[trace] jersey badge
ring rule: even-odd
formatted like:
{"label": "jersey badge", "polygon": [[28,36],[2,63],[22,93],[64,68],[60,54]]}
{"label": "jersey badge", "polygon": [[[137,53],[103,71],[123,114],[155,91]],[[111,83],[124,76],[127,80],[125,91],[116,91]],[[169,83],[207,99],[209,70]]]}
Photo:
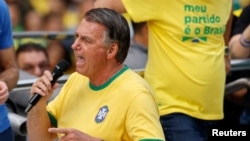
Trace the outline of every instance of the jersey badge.
{"label": "jersey badge", "polygon": [[108,106],[106,105],[100,108],[98,113],[95,118],[96,123],[100,123],[104,120],[107,115],[107,114],[109,111]]}

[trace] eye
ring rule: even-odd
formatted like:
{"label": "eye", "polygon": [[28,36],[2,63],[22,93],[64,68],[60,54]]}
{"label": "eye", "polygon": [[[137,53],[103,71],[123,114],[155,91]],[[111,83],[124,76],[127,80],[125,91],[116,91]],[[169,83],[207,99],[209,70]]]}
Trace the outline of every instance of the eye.
{"label": "eye", "polygon": [[89,37],[85,36],[83,37],[82,38],[81,36],[80,41],[86,44],[93,44],[94,40]]}
{"label": "eye", "polygon": [[75,40],[78,36],[78,34],[75,34],[74,37]]}
{"label": "eye", "polygon": [[93,42],[94,41],[89,38],[84,38],[85,42],[90,43],[91,43]]}
{"label": "eye", "polygon": [[30,66],[26,66],[22,69],[26,71],[31,71],[35,68],[34,67],[29,65]]}
{"label": "eye", "polygon": [[44,70],[49,68],[49,64],[45,63],[43,63],[39,65],[40,68]]}

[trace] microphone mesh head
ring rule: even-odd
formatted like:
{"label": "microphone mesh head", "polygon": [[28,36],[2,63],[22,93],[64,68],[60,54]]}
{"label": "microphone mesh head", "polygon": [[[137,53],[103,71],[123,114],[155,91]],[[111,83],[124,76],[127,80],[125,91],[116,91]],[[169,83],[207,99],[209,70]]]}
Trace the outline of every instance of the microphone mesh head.
{"label": "microphone mesh head", "polygon": [[69,64],[66,60],[62,60],[58,63],[57,67],[63,71],[67,70],[68,69],[70,65]]}

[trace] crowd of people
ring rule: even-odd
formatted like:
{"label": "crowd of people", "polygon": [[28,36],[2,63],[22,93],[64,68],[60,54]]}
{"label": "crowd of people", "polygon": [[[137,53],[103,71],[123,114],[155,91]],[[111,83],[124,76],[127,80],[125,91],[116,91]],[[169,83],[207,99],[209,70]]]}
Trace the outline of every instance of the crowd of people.
{"label": "crowd of people", "polygon": [[[13,32],[34,32],[38,34],[40,33],[42,37],[47,36],[39,31],[56,32],[62,32],[66,31],[70,32],[74,32],[76,26],[82,17],[82,13],[86,12],[89,8],[92,0],[77,1],[73,0],[42,0],[38,2],[34,2],[33,0],[25,0],[25,2],[20,0],[6,0],[8,5],[11,17],[12,25]],[[50,69],[53,69],[54,66],[63,59],[66,59],[72,66],[72,73],[74,66],[72,54],[73,52],[71,48],[71,44],[73,43],[73,38],[67,38],[60,40],[49,39],[39,38],[31,40],[30,39],[27,41],[41,44],[42,46],[46,48],[48,55],[50,59],[49,60]],[[22,43],[25,38],[14,38],[14,46],[17,50],[23,43]]]}
{"label": "crowd of people", "polygon": [[[6,121],[8,121],[5,103],[8,98],[8,92],[15,88],[19,74],[17,69],[21,69],[37,77],[30,90],[30,97],[37,93],[42,97],[27,114],[28,141],[61,140],[82,140],[105,141],[110,140],[141,141],[145,140],[156,141],[210,141],[211,128],[223,126],[223,130],[235,128],[220,122],[228,118],[227,104],[240,96],[244,98],[238,104],[243,106],[237,124],[250,126],[250,108],[243,101],[249,100],[248,88],[242,89],[227,97],[224,96],[225,86],[231,77],[231,67],[230,63],[231,59],[249,58],[250,52],[250,33],[249,18],[250,1],[244,0],[239,0],[242,5],[242,11],[233,13],[233,4],[232,0],[216,1],[198,1],[194,0],[182,1],[167,1],[161,0],[157,2],[150,0],[145,1],[135,0],[42,0],[38,2],[34,0],[25,0],[29,4],[23,5],[23,1],[17,0],[8,0],[0,3],[4,12],[0,13],[2,31],[0,39],[4,41],[0,47],[1,71],[0,80],[0,110]],[[70,31],[75,33],[75,39],[51,40],[27,38],[17,39],[11,38],[13,32],[20,31]],[[58,62],[64,58],[71,63],[70,76],[54,100],[48,101],[58,87],[58,83],[51,85],[53,77],[52,70]],[[14,141],[9,122],[0,127],[0,137],[10,141]],[[139,75],[134,70],[143,69],[143,75]]]}

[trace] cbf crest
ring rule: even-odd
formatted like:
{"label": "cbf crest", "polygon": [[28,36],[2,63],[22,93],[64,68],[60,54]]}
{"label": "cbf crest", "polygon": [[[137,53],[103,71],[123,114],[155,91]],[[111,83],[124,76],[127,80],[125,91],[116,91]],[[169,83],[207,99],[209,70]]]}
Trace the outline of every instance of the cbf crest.
{"label": "cbf crest", "polygon": [[100,108],[98,113],[95,118],[95,120],[97,123],[101,123],[105,118],[107,114],[109,111],[108,106],[106,105]]}

